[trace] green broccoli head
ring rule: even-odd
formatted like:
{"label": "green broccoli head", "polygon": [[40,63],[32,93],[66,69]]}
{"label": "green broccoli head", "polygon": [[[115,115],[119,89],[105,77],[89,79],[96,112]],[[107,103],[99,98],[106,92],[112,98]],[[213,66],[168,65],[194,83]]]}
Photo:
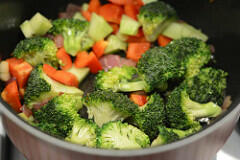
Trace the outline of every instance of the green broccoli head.
{"label": "green broccoli head", "polygon": [[98,148],[109,149],[136,149],[148,147],[150,143],[149,137],[143,132],[137,128],[133,126],[126,123],[122,123],[119,121],[115,121],[117,122],[111,122],[104,124],[100,130],[98,131],[97,138],[97,146]]}
{"label": "green broccoli head", "polygon": [[178,59],[174,56],[168,53],[167,50],[161,47],[156,47],[147,51],[138,62],[137,67],[140,74],[143,78],[147,84],[148,88],[144,91],[150,91],[156,88],[163,90],[167,88],[167,81],[170,80],[179,78],[183,76],[185,72],[184,68],[181,65]]}
{"label": "green broccoli head", "polygon": [[208,67],[210,68],[205,68],[200,71],[199,74],[192,78],[187,81],[188,84],[187,91],[188,94],[191,99],[200,103],[214,102],[220,106],[222,105],[224,100],[225,92],[227,86],[226,77],[229,74],[220,69],[216,69],[212,68]]}
{"label": "green broccoli head", "polygon": [[78,111],[78,110],[82,108],[82,100],[81,96],[80,96],[64,94],[56,97],[51,100],[44,106],[40,109],[36,111],[33,112],[34,116],[35,119],[37,123],[37,127],[38,127],[43,131],[48,133],[51,135],[62,138],[65,138],[71,130],[75,121],[75,120],[79,118]]}
{"label": "green broccoli head", "polygon": [[182,39],[174,40],[165,48],[168,50],[169,54],[172,54],[176,56],[178,58],[177,59],[181,60],[182,66],[186,68],[186,72],[185,77],[187,78],[192,77],[197,74],[200,70],[201,66],[202,67],[209,62],[211,58],[211,54],[210,47],[203,41],[196,38],[180,38]]}
{"label": "green broccoli head", "polygon": [[161,96],[156,93],[155,93],[148,97],[148,101],[144,106],[140,107],[139,106],[139,111],[134,114],[133,119],[133,123],[135,124],[150,137],[151,141],[152,140],[156,138],[158,134],[158,130],[157,126],[160,125],[164,125],[165,123],[165,116],[166,118],[164,106],[164,101]]}
{"label": "green broccoli head", "polygon": [[74,87],[66,86],[53,80],[46,75],[43,71],[43,66],[41,65],[39,65],[35,67],[31,73],[29,78],[24,96],[24,104],[31,109],[33,106],[47,100],[52,98],[60,94],[61,93],[66,93],[80,95],[80,96],[84,94],[83,93],[80,89]]}
{"label": "green broccoli head", "polygon": [[139,79],[137,69],[134,67],[125,66],[123,67],[115,67],[106,72],[107,71],[101,71],[96,77],[96,87],[97,89],[106,90],[111,90],[114,92],[119,92],[119,91],[123,92],[127,92],[143,90],[146,88],[146,84],[144,80]]}
{"label": "green broccoli head", "polygon": [[87,21],[83,21],[76,19],[57,19],[52,22],[53,26],[49,31],[50,34],[57,35],[61,34],[64,38],[64,47],[68,53],[72,55],[72,56],[76,56],[77,52],[87,50],[94,44],[94,41],[88,36],[88,32],[89,24]]}
{"label": "green broccoli head", "polygon": [[66,140],[73,143],[79,144],[90,147],[96,147],[96,139],[97,135],[96,135],[98,128],[98,126],[93,122],[92,121],[80,118],[74,121],[72,129],[69,133],[68,137],[65,138],[65,140]]}
{"label": "green broccoli head", "polygon": [[151,42],[155,41],[160,33],[165,29],[170,22],[177,19],[177,15],[175,9],[170,6],[171,5],[164,3],[166,2],[159,1],[157,2],[156,2],[149,3],[141,7],[138,17],[139,22],[142,24],[144,33],[147,40]]}
{"label": "green broccoli head", "polygon": [[31,38],[20,41],[13,52],[13,56],[19,59],[21,58],[23,59],[32,65],[35,66],[39,64],[49,64],[56,68],[59,64],[59,61],[56,56],[57,48],[55,44],[51,39],[43,37],[33,37],[35,38]]}
{"label": "green broccoli head", "polygon": [[199,125],[199,122],[196,120],[200,118],[217,117],[222,112],[221,108],[219,106],[212,102],[210,102],[202,104],[195,101],[191,100],[186,90],[187,86],[183,83],[178,87],[174,89],[168,97],[166,107],[166,113],[169,125],[173,128],[179,129],[183,129],[185,130],[193,127],[194,126]]}
{"label": "green broccoli head", "polygon": [[94,119],[95,123],[99,126],[101,126],[105,123],[109,122],[110,121],[123,120],[128,117],[134,114],[138,108],[138,106],[131,101],[128,97],[120,93],[115,93],[111,91],[99,91],[101,90],[88,94],[85,98],[85,105],[87,106],[88,112],[88,118],[90,119]]}
{"label": "green broccoli head", "polygon": [[169,128],[167,128],[164,126],[159,126],[157,127],[159,132],[158,137],[152,142],[151,146],[154,147],[152,146],[157,146],[167,144],[178,140],[193,134],[200,130],[201,128],[201,126],[199,125],[197,126],[194,127],[196,128],[191,128],[187,130],[181,130]]}

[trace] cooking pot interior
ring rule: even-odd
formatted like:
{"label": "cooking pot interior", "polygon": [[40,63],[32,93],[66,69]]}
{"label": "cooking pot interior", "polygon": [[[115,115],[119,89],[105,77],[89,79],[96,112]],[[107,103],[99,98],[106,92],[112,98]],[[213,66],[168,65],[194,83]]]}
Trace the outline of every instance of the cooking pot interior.
{"label": "cooking pot interior", "polygon": [[[240,21],[238,21],[240,14],[240,1],[236,0],[216,0],[212,3],[207,0],[185,0],[165,0],[175,7],[181,19],[199,28],[210,37],[208,43],[214,45],[216,50],[213,56],[214,56],[216,62],[215,66],[223,69],[229,73],[227,95],[231,95],[233,101],[237,99],[240,88],[240,76],[239,71],[240,67],[239,63],[240,51]],[[19,24],[25,20],[31,18],[36,12],[40,12],[47,17],[53,19],[57,18],[59,12],[64,11],[68,3],[80,4],[89,1],[85,0],[60,0],[56,1],[52,0],[11,0],[1,0],[0,5],[0,55],[2,59],[9,57],[17,43],[24,38],[19,28]],[[87,81],[82,85],[85,90],[89,89],[91,82]],[[1,81],[0,85],[2,89],[4,85]]]}

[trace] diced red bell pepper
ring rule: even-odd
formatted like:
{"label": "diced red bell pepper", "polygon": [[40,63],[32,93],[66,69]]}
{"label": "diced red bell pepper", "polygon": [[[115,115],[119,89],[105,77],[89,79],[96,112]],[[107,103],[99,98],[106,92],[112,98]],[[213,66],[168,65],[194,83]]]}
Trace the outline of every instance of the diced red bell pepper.
{"label": "diced red bell pepper", "polygon": [[2,99],[10,105],[15,111],[19,113],[20,111],[21,113],[20,107],[21,109],[21,104],[19,96],[20,96],[19,93],[17,84],[16,80],[15,80],[11,82],[7,84],[7,85],[1,94]]}
{"label": "diced red bell pepper", "polygon": [[136,104],[139,106],[142,106],[147,103],[147,96],[145,95],[138,94],[132,93],[130,95],[130,99]]}
{"label": "diced red bell pepper", "polygon": [[160,35],[158,38],[158,42],[159,46],[165,47],[166,46],[172,41],[172,39],[167,37],[163,35]]}
{"label": "diced red bell pepper", "polygon": [[102,6],[101,6],[99,10],[99,15],[104,17],[105,20],[112,23],[120,24],[121,19],[122,15],[124,12],[122,7],[118,5],[112,4],[106,4]]}
{"label": "diced red bell pepper", "polygon": [[128,58],[136,62],[138,62],[139,58],[140,59],[142,55],[143,54],[150,48],[151,44],[148,42],[142,42],[140,43],[129,43],[128,48],[127,54],[127,58]]}
{"label": "diced red bell pepper", "polygon": [[68,54],[67,53],[64,48],[60,48],[57,53],[56,55],[57,57],[62,63],[61,69],[63,70],[67,70],[71,68],[72,66],[72,61],[70,55]]}
{"label": "diced red bell pepper", "polygon": [[98,58],[99,58],[104,54],[104,50],[105,50],[108,44],[108,42],[103,40],[99,40],[101,41],[96,42],[93,47],[93,50],[97,57]]}
{"label": "diced red bell pepper", "polygon": [[18,84],[20,88],[24,88],[26,84],[31,72],[33,68],[30,64],[24,61],[24,62],[12,66],[12,74],[17,80]]}

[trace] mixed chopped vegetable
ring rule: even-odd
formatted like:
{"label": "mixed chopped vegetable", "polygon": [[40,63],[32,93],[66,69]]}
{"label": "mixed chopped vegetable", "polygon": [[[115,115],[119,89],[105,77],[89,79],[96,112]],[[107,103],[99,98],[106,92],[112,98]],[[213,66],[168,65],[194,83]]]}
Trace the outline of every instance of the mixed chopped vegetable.
{"label": "mixed chopped vegetable", "polygon": [[[203,129],[205,125],[201,120],[203,118],[211,121],[222,113],[225,96],[227,72],[208,66],[212,60],[212,55],[210,47],[206,42],[208,38],[204,33],[189,24],[180,20],[175,9],[165,2],[154,0],[108,0],[108,3],[101,4],[100,0],[92,0],[80,6],[69,4],[65,12],[60,13],[58,19],[50,20],[39,13],[22,23],[20,27],[26,38],[18,43],[13,52],[13,57],[0,62],[0,79],[7,83],[1,94],[2,99],[6,102],[26,121],[46,133],[66,141],[90,147],[109,149],[137,149],[168,144],[194,134]],[[89,74],[95,77],[93,92],[85,93],[80,88],[83,81],[88,79]]]}

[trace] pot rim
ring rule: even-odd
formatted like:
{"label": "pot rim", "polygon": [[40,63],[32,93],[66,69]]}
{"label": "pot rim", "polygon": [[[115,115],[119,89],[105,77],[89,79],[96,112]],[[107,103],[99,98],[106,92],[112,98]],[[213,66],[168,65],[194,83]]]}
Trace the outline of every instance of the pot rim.
{"label": "pot rim", "polygon": [[[149,148],[133,150],[111,150],[91,148],[83,146],[76,144],[70,143],[66,141],[62,140],[59,139],[49,135],[30,125],[15,114],[13,110],[9,107],[10,106],[1,99],[3,98],[0,98],[0,110],[4,115],[21,128],[33,136],[41,140],[54,146],[62,148],[68,150],[81,153],[95,156],[118,157],[127,157],[142,156],[146,156],[152,154],[160,153],[179,148],[186,145],[194,142],[213,132],[220,127],[227,121],[233,117],[237,114],[240,114],[240,96],[236,96],[238,97],[231,105],[229,111],[226,111],[230,113],[224,113],[220,119],[216,121],[205,129],[204,129],[198,133],[180,140],[166,145]],[[239,119],[236,119],[236,123],[237,121]]]}

